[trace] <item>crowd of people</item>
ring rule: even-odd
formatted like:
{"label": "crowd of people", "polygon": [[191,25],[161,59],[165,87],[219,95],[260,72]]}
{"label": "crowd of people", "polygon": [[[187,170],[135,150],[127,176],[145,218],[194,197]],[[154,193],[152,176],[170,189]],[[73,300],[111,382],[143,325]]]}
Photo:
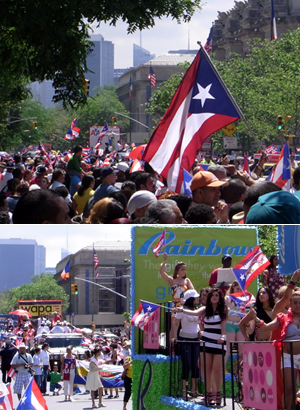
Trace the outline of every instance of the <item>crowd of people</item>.
{"label": "crowd of people", "polygon": [[[250,298],[246,310],[245,305],[236,303],[236,299],[231,297],[232,294],[240,294],[241,290],[239,283],[235,281],[228,286],[220,288],[216,287],[217,281],[216,275],[211,275],[210,286],[197,292],[191,282],[186,282],[186,266],[179,262],[179,266],[175,266],[173,281],[177,280],[176,284],[171,281],[171,276],[164,274],[166,256],[161,265],[162,278],[168,281],[174,288],[180,286],[180,303],[178,299],[178,293],[174,299],[174,307],[172,311],[172,320],[170,337],[172,349],[171,354],[177,351],[181,357],[182,363],[182,396],[187,400],[191,398],[197,398],[197,403],[203,401],[210,406],[222,406],[222,395],[223,371],[228,372],[226,366],[231,343],[247,341],[272,341],[276,344],[277,372],[277,398],[278,408],[289,410],[294,407],[293,399],[297,390],[298,355],[300,351],[298,342],[293,344],[294,366],[295,371],[294,386],[291,370],[291,348],[288,343],[280,344],[284,341],[298,339],[300,323],[300,289],[296,287],[296,283],[300,276],[300,269],[296,270],[288,283],[277,271],[278,261],[277,255],[271,255],[269,259],[270,264],[261,276],[262,287],[258,291],[255,297]],[[197,390],[199,375],[205,383],[205,394],[202,398]],[[222,255],[222,266],[231,267],[231,255]],[[281,348],[284,353],[284,368],[281,370]],[[240,364],[241,363],[243,347],[239,345]],[[187,382],[191,377],[191,387],[187,389]]]}
{"label": "crowd of people", "polygon": [[100,160],[95,156],[84,157],[83,148],[77,144],[73,149],[72,155],[68,152],[55,158],[52,164],[46,152],[38,154],[33,158],[25,154],[18,154],[8,160],[4,158],[0,164],[0,223],[29,224],[43,223],[126,224],[180,224],[275,223],[300,223],[300,207],[298,192],[300,185],[300,168],[293,159],[293,192],[284,191],[280,186],[261,178],[263,166],[269,159],[264,151],[259,160],[250,161],[250,173],[243,171],[244,158],[238,157],[234,160],[229,160],[227,156],[213,158],[207,154],[202,160],[195,159],[191,172],[190,193],[176,194],[168,189],[167,181],[157,174],[148,163],[143,163],[137,171],[129,157],[116,152],[114,156],[108,151]]}
{"label": "crowd of people", "polygon": [[[89,371],[87,376],[84,394],[91,392],[92,407],[105,407],[102,401],[103,396],[107,395],[107,399],[119,398],[118,388],[115,389],[115,396],[112,388],[107,388],[102,384],[99,373],[103,365],[121,365],[124,369],[124,393],[123,402],[125,410],[131,395],[132,375],[131,342],[127,337],[120,334],[113,338],[104,337],[105,332],[88,334],[61,319],[57,312],[53,312],[52,321],[48,315],[41,316],[36,324],[37,329],[35,330],[27,315],[22,316],[17,327],[13,327],[12,323],[8,323],[7,329],[1,333],[0,346],[0,358],[3,383],[11,383],[13,376],[15,380],[13,390],[20,400],[31,378],[34,378],[41,392],[45,396],[50,395],[47,391],[47,381],[50,381],[49,386],[50,393],[57,396],[62,390],[65,397],[64,401],[72,401],[71,396],[78,391],[78,386],[74,384],[78,358],[73,351],[73,346],[68,346],[65,353],[60,355],[60,360],[50,364],[50,357],[51,351],[45,337],[50,333],[58,334],[65,333],[82,333],[82,344],[85,348],[85,361],[88,362]],[[32,329],[31,336],[28,335],[28,329]],[[94,402],[98,397],[98,405]]]}

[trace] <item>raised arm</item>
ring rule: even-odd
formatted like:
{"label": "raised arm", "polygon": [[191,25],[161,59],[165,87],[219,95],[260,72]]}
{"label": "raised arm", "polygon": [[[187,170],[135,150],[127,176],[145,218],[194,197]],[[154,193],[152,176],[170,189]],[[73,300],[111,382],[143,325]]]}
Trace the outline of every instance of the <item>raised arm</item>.
{"label": "raised arm", "polygon": [[163,257],[163,262],[161,263],[160,272],[161,277],[171,285],[173,284],[173,278],[166,274],[165,270],[165,266],[167,258],[167,254],[168,253],[164,252]]}
{"label": "raised arm", "polygon": [[277,317],[272,321],[266,324],[264,321],[258,318],[257,317],[255,310],[252,308],[250,308],[250,312],[248,313],[252,313],[253,316],[257,327],[258,327],[265,331],[270,331],[270,332],[277,329],[280,325],[279,319]]}
{"label": "raised arm", "polygon": [[275,305],[273,309],[273,319],[274,319],[276,315],[282,311],[290,300],[291,299],[296,282],[300,276],[300,269],[297,269],[293,274],[289,283],[285,291],[284,295]]}
{"label": "raised arm", "polygon": [[247,324],[251,322],[251,320],[255,320],[256,314],[254,315],[252,311],[250,311],[238,324],[242,334],[244,337],[246,341],[250,341],[249,336],[247,333]]}
{"label": "raised arm", "polygon": [[186,314],[194,316],[200,316],[198,317],[204,316],[206,308],[205,307],[201,307],[201,308],[194,310],[190,310],[186,309],[179,307],[181,308],[174,307],[176,308],[172,308],[172,311],[185,313]]}

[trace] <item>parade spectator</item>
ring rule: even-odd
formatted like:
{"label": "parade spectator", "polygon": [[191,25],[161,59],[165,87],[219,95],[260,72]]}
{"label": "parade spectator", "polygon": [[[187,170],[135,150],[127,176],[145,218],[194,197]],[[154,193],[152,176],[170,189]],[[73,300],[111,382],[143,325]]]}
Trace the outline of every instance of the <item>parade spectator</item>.
{"label": "parade spectator", "polygon": [[186,196],[182,194],[175,194],[175,195],[172,193],[173,194],[169,196],[168,199],[175,201],[183,216],[185,218],[186,213],[193,203],[192,198]]}
{"label": "parade spectator", "polygon": [[65,171],[59,168],[58,168],[53,171],[51,180],[51,184],[49,188],[50,189],[55,190],[57,187],[62,186],[66,186],[64,185],[65,179]]}
{"label": "parade spectator", "polygon": [[153,178],[150,173],[145,172],[141,172],[143,173],[138,174],[135,180],[136,188],[137,191],[142,190],[146,190],[151,192],[154,194],[156,190],[155,182],[154,182]]}
{"label": "parade spectator", "polygon": [[[6,170],[3,172],[2,173],[0,180],[0,192],[4,192],[7,185],[7,182],[11,179],[13,179],[13,175],[12,173],[15,167],[13,162],[12,161],[8,161],[6,164]],[[3,168],[4,167],[0,168],[3,169]]]}
{"label": "parade spectator", "polygon": [[122,218],[124,215],[124,209],[119,202],[112,198],[104,198],[99,201],[95,203],[95,204],[91,210],[89,217],[83,223],[90,224],[108,224],[112,221],[117,218]]}
{"label": "parade spectator", "polygon": [[30,183],[30,182],[33,177],[33,171],[29,169],[26,169],[24,172],[23,177],[23,181]]}
{"label": "parade spectator", "polygon": [[20,183],[14,187],[14,188],[11,195],[7,198],[7,201],[9,209],[10,212],[13,213],[16,205],[20,198],[23,194],[29,191],[29,184],[26,182],[22,182],[24,183]]}
{"label": "parade spectator", "polygon": [[145,216],[146,211],[151,203],[157,202],[157,198],[156,197],[152,192],[145,190],[142,190],[135,192],[129,199],[127,207],[129,215],[130,215],[132,220]]}
{"label": "parade spectator", "polygon": [[76,364],[76,360],[74,355],[73,357],[72,351],[73,347],[69,345],[66,349],[66,353],[65,355],[61,355],[61,363],[62,367],[61,367],[63,375],[64,393],[65,397],[65,401],[72,401],[71,399],[71,395],[73,395],[73,390],[75,374]]}
{"label": "parade spectator", "polygon": [[127,356],[124,361],[123,366],[125,372],[123,380],[124,380],[124,385],[125,391],[123,399],[123,410],[127,410],[127,405],[129,400],[131,396],[132,386],[133,371],[132,366],[132,360],[130,356]]}
{"label": "parade spectator", "polygon": [[[91,393],[92,402],[92,406],[93,408],[102,407],[106,407],[106,406],[102,404],[102,400],[103,386],[99,376],[100,364],[99,366],[98,358],[101,354],[102,353],[100,348],[96,347],[93,352],[93,357],[90,359],[89,372],[87,376],[86,385],[86,389],[90,391]],[[99,392],[98,393],[99,398],[99,402],[98,406],[96,406],[95,399],[95,391]]]}
{"label": "parade spectator", "polygon": [[166,199],[164,200],[160,200],[151,204],[146,211],[144,222],[148,224],[185,224],[186,222],[184,219],[182,214],[175,201],[170,200]]}
{"label": "parade spectator", "polygon": [[59,224],[65,224],[72,223],[68,214],[69,209],[63,198],[59,194],[52,190],[34,190],[26,193],[21,197],[16,206],[13,215],[13,224],[40,224],[44,223]]}
{"label": "parade spectator", "polygon": [[[59,393],[62,389],[62,385],[58,383],[61,381],[61,375],[58,371],[58,366],[56,365],[53,366],[53,370],[50,374],[50,392],[53,392],[53,396],[55,395],[59,395]],[[57,391],[54,390],[57,389]]]}
{"label": "parade spectator", "polygon": [[35,184],[39,185],[41,179],[47,175],[47,170],[45,166],[43,165],[38,165],[36,169],[36,176],[32,178],[29,184],[31,185]]}
{"label": "parade spectator", "polygon": [[78,191],[74,194],[73,199],[73,204],[76,211],[80,214],[83,212],[85,206],[90,198],[94,195],[95,191],[93,190],[95,183],[95,178],[91,175],[84,175],[82,179],[81,185],[79,186]]}
{"label": "parade spectator", "polygon": [[43,367],[43,374],[41,385],[41,391],[43,395],[47,395],[47,382],[48,376],[50,369],[50,363],[48,350],[49,348],[49,344],[46,342],[45,341],[42,345],[42,347],[40,356],[42,361]]}
{"label": "parade spectator", "polygon": [[100,173],[102,180],[102,182],[99,186],[95,191],[94,195],[94,199],[95,203],[104,198],[109,197],[110,194],[119,190],[114,186],[116,181],[116,174],[118,171],[113,169],[112,167],[105,167],[101,169],[101,173]]}
{"label": "parade spectator", "polygon": [[19,168],[15,168],[12,173],[13,173],[13,178],[15,178],[19,180],[19,183],[23,178],[23,173],[21,169]]}
{"label": "parade spectator", "polygon": [[7,181],[6,191],[5,193],[7,198],[11,196],[15,191],[17,186],[20,184],[20,180],[16,178],[14,178]]}
{"label": "parade spectator", "polygon": [[14,387],[14,393],[17,394],[19,400],[21,399],[22,393],[22,389],[26,389],[29,383],[31,378],[31,374],[30,369],[33,363],[32,356],[26,353],[26,345],[22,342],[18,347],[18,351],[13,358],[11,362],[11,367],[17,370]]}
{"label": "parade spectator", "polygon": [[228,206],[230,208],[234,203],[238,202],[243,201],[247,188],[244,182],[236,178],[235,178],[228,180],[228,185],[222,187],[221,193],[221,197],[220,198],[224,200]]}
{"label": "parade spectator", "polygon": [[[224,166],[219,164],[212,164],[214,165],[210,165],[207,169],[207,172],[210,172],[214,174],[219,180],[223,180],[226,181],[227,179],[227,172]],[[198,172],[200,171],[200,167],[199,166]]]}
{"label": "parade spectator", "polygon": [[188,210],[185,216],[185,218],[188,224],[216,224],[217,222],[217,218],[214,212],[213,208],[205,204],[193,204]]}
{"label": "parade spectator", "polygon": [[42,373],[43,365],[41,357],[41,349],[40,347],[36,347],[34,350],[35,353],[33,357],[33,364],[32,369],[33,369],[35,373],[34,375],[34,379],[36,383],[40,390],[41,390],[42,380]]}
{"label": "parade spectator", "polygon": [[0,212],[5,212],[9,210],[7,209],[9,209],[6,195],[4,193],[0,193]]}
{"label": "parade spectator", "polygon": [[2,380],[4,384],[12,382],[11,381],[11,379],[7,374],[11,367],[11,362],[13,358],[17,352],[17,347],[13,346],[10,338],[6,338],[8,339],[5,339],[5,344],[4,348],[0,350],[1,366],[2,376]]}
{"label": "parade spectator", "polygon": [[73,150],[74,152],[73,156],[69,159],[67,166],[67,170],[68,174],[71,179],[70,190],[71,198],[79,188],[81,182],[81,178],[85,173],[81,166],[82,146],[78,145],[76,145]]}
{"label": "parade spectator", "polygon": [[28,324],[28,327],[26,340],[25,342],[28,347],[28,348],[30,351],[33,347],[34,343],[35,329],[34,330],[32,323]]}

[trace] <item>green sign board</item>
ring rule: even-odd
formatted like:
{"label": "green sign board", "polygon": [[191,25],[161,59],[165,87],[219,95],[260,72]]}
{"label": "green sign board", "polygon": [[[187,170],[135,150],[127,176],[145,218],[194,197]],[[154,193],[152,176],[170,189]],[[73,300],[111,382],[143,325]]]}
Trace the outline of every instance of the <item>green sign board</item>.
{"label": "green sign board", "polygon": [[[248,252],[257,245],[257,228],[249,226],[201,226],[153,226],[136,226],[132,228],[133,249],[132,256],[132,296],[134,303],[133,307],[136,311],[141,299],[154,303],[164,303],[172,300],[169,284],[160,277],[160,265],[163,260],[163,252],[166,251],[168,255],[165,272],[172,276],[177,262],[184,261],[187,267],[187,276],[192,282],[195,289],[199,291],[208,285],[210,276],[213,270],[221,267],[222,254],[230,254],[232,258],[232,266],[234,266],[244,258]],[[166,233],[166,245],[161,251],[157,259],[153,252],[153,248],[158,242],[164,229]],[[257,284],[255,280],[250,286],[249,291],[256,296]]]}

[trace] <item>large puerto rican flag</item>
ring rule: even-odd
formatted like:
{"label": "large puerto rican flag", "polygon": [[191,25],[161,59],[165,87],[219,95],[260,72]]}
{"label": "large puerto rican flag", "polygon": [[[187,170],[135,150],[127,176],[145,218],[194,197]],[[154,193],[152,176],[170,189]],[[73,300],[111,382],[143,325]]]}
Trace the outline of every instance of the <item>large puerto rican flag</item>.
{"label": "large puerto rican flag", "polygon": [[169,189],[177,193],[182,192],[183,170],[190,171],[195,159],[197,151],[201,148],[204,140],[216,131],[240,118],[242,114],[227,90],[205,50],[201,48],[181,82],[175,94],[167,111],[152,135],[147,145],[142,159],[148,162],[156,172],[167,179]]}
{"label": "large puerto rican flag", "polygon": [[32,378],[25,391],[16,409],[17,410],[48,410],[48,408],[45,400],[34,379]]}

